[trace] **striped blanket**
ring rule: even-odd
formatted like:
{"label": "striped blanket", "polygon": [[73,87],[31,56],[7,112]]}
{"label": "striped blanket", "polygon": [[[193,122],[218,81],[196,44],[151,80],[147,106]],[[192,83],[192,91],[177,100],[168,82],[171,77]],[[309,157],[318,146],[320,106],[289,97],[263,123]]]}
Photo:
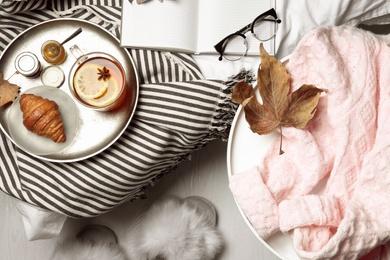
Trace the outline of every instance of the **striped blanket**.
{"label": "striped blanket", "polygon": [[[189,158],[194,150],[199,149],[215,138],[226,139],[232,119],[237,107],[229,100],[231,83],[205,80],[191,56],[187,54],[128,49],[136,64],[140,80],[140,95],[137,109],[131,123],[119,140],[100,154],[82,161],[71,163],[53,163],[36,159],[17,147],[1,132],[0,137],[0,189],[9,195],[33,205],[72,217],[90,217],[99,215],[126,201],[146,197],[147,189],[165,174],[170,172],[181,162]],[[76,18],[93,22],[108,30],[118,38],[120,33],[121,0],[74,0],[58,1],[54,0],[0,1],[0,52],[2,53],[8,44],[24,30],[43,21],[61,17]]]}

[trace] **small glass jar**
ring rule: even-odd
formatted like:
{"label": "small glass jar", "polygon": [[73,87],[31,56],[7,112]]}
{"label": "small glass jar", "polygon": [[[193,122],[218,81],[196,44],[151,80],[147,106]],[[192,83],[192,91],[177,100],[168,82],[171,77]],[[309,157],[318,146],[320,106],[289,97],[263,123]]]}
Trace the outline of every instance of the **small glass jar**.
{"label": "small glass jar", "polygon": [[64,62],[66,58],[66,52],[63,46],[58,42],[54,40],[48,40],[42,44],[41,50],[41,54],[44,60],[49,63],[55,65],[56,65],[60,64]]}
{"label": "small glass jar", "polygon": [[35,78],[39,76],[42,70],[41,64],[38,59],[33,53],[29,52],[22,52],[16,57],[15,62],[15,67],[18,73],[19,73],[24,76],[28,77]]}

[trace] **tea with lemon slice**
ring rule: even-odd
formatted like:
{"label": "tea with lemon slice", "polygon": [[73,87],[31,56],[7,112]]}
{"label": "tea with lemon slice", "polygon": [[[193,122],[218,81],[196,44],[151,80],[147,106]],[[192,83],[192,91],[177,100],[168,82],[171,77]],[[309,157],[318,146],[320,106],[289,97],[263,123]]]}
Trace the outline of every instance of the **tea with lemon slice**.
{"label": "tea with lemon slice", "polygon": [[89,59],[79,66],[74,75],[73,80],[73,85],[74,91],[79,99],[86,104],[95,107],[104,107],[109,105],[116,101],[123,91],[124,85],[124,79],[123,72],[120,66],[111,60],[101,57]]}

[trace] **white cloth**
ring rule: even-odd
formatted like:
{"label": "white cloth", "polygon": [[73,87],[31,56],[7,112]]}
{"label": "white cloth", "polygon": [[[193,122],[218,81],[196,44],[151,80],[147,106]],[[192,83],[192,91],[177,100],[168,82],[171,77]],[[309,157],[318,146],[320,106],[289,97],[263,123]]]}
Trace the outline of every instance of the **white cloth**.
{"label": "white cloth", "polygon": [[287,0],[276,0],[276,9],[278,17],[282,22],[278,29],[276,36],[275,47],[276,51],[275,56],[280,59],[292,53],[298,43],[306,33],[317,27],[345,25],[356,26],[360,24],[382,24],[386,23],[390,25],[390,0],[372,0],[368,1],[364,0],[355,1],[351,0],[332,0],[322,1],[300,0],[289,1]]}
{"label": "white cloth", "polygon": [[52,238],[58,236],[67,218],[66,216],[47,210],[39,208],[16,199],[13,199],[14,204],[22,216],[22,218],[27,238],[31,241],[35,240]]}

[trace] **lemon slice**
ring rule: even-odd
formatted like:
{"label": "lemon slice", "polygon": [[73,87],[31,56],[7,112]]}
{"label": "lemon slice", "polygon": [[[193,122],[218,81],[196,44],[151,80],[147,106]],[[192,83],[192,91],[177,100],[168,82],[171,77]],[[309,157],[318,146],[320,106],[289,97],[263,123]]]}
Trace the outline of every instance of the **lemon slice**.
{"label": "lemon slice", "polygon": [[94,99],[98,98],[102,96],[107,92],[108,86],[108,81],[102,80],[98,80],[99,75],[97,74],[99,67],[95,64],[85,64],[79,68],[75,75],[74,87],[76,92],[81,98],[88,99]]}
{"label": "lemon slice", "polygon": [[118,97],[120,90],[119,86],[118,81],[114,79],[114,77],[111,78],[111,79],[107,81],[108,85],[106,93],[104,95],[97,98],[92,99],[88,100],[88,103],[93,106],[100,107],[102,107],[110,104]]}

